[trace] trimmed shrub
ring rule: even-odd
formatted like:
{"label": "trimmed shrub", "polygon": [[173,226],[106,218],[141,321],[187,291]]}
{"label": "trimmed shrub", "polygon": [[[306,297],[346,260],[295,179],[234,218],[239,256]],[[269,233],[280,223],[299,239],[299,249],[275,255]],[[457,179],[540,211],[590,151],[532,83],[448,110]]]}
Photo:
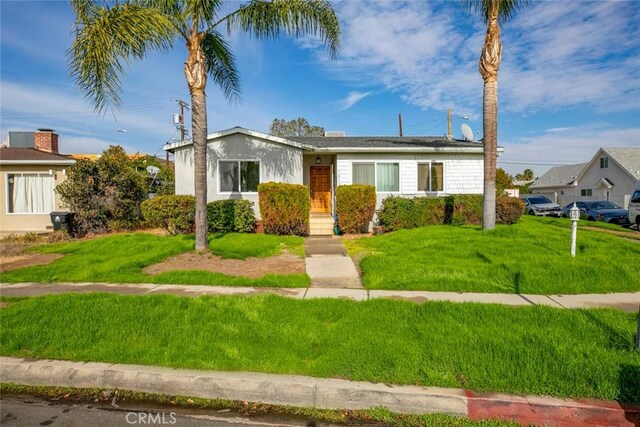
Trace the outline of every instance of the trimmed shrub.
{"label": "trimmed shrub", "polygon": [[234,199],[228,200],[220,200],[208,203],[207,208],[208,231],[213,232],[240,232],[249,233],[255,231],[255,216],[253,207],[253,203],[247,200]]}
{"label": "trimmed shrub", "polygon": [[479,225],[482,223],[483,197],[482,195],[453,195],[445,197],[445,223],[453,225]]}
{"label": "trimmed shrub", "polygon": [[423,197],[410,199],[394,196],[389,196],[383,200],[382,209],[378,216],[378,222],[384,227],[385,231],[391,231],[400,229],[422,227],[422,226],[443,224],[445,217],[445,200],[442,198],[433,198]]}
{"label": "trimmed shrub", "polygon": [[[378,215],[379,223],[388,231],[401,229],[443,224],[458,225],[482,225],[483,195],[453,195],[442,198],[418,198],[410,199],[398,197],[387,197],[383,202],[382,210]],[[498,196],[496,200],[496,224],[512,224],[518,221],[524,210],[523,202],[519,199],[505,196]]]}
{"label": "trimmed shrub", "polygon": [[336,194],[336,211],[338,218],[338,225],[341,231],[348,233],[358,233],[368,226],[374,215],[376,203],[376,191],[374,186],[366,185],[342,185],[337,187]]}
{"label": "trimmed shrub", "polygon": [[157,196],[152,199],[144,201],[141,205],[142,214],[148,226],[155,227],[161,227],[166,230],[169,234],[188,234],[193,232],[195,228],[195,197],[187,195],[166,195],[162,196]]}
{"label": "trimmed shrub", "polygon": [[259,201],[259,206],[265,233],[269,234],[290,235],[308,235],[310,204],[308,187],[304,185],[268,182],[258,185]]}
{"label": "trimmed shrub", "polygon": [[525,205],[521,199],[517,198],[502,196],[496,198],[496,222],[500,224],[515,224],[524,213]]}

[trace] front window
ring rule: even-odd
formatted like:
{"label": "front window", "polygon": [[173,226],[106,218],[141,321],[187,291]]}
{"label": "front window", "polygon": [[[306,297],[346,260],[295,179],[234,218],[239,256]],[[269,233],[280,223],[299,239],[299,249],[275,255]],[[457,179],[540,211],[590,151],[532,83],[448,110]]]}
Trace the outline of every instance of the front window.
{"label": "front window", "polygon": [[422,164],[418,164],[418,191],[431,192],[440,191],[444,191],[443,180],[443,163],[426,163]]}
{"label": "front window", "polygon": [[632,196],[631,198],[631,202],[634,203],[640,203],[640,191],[635,191]]}
{"label": "front window", "polygon": [[598,201],[600,202],[586,203],[590,208],[594,210],[615,209],[621,209],[621,207],[611,202],[607,201]]}
{"label": "front window", "polygon": [[375,186],[377,192],[398,192],[400,185],[399,163],[352,163],[352,171],[353,175],[352,180],[352,184],[369,185]]}
{"label": "front window", "polygon": [[528,200],[530,204],[539,205],[537,204],[542,204],[553,203],[551,200],[546,197],[542,196],[536,196],[532,197],[528,197],[527,200]]}
{"label": "front window", "polygon": [[260,182],[260,173],[259,162],[255,161],[219,161],[219,170],[220,192],[257,192],[257,188]]}
{"label": "front window", "polygon": [[592,189],[581,189],[581,196],[585,197],[588,196],[592,196]]}
{"label": "front window", "polygon": [[8,198],[8,213],[23,214],[48,214],[54,210],[54,177],[48,174],[28,173],[20,174],[7,174]]}
{"label": "front window", "polygon": [[399,163],[377,163],[377,174],[376,187],[378,192],[399,192]]}

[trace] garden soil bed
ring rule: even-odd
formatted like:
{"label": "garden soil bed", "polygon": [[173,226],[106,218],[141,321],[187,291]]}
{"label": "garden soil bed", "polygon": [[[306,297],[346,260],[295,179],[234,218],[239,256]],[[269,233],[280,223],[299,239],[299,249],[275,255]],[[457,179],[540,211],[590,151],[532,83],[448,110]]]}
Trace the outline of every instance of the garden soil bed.
{"label": "garden soil bed", "polygon": [[259,278],[268,274],[276,274],[281,275],[305,273],[305,264],[303,259],[287,253],[276,256],[264,258],[249,258],[245,260],[231,259],[225,259],[209,253],[189,252],[168,259],[160,263],[145,267],[144,272],[152,275],[175,270],[201,270],[233,276],[241,276],[249,278]]}
{"label": "garden soil bed", "polygon": [[22,254],[24,255],[6,256],[0,257],[0,272],[5,272],[7,271],[30,266],[44,265],[48,264],[64,256],[60,254]]}

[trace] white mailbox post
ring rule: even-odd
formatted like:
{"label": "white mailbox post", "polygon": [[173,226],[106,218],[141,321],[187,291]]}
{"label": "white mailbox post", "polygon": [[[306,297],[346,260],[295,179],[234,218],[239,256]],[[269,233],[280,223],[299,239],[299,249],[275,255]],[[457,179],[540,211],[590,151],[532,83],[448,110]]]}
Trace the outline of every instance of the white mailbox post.
{"label": "white mailbox post", "polygon": [[575,258],[576,250],[576,246],[577,224],[580,217],[580,211],[575,202],[570,210],[570,218],[572,222],[571,245],[571,256]]}

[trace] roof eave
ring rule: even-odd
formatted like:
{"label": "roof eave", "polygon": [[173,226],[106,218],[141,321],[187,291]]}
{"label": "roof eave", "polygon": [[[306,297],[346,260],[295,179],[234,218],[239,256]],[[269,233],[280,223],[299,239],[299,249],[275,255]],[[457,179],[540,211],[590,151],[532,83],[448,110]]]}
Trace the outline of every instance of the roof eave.
{"label": "roof eave", "polygon": [[[483,147],[318,147],[313,150],[315,152],[320,152],[337,154],[346,153],[358,153],[365,152],[386,153],[405,152],[414,153],[436,153],[440,152],[445,153],[464,153],[481,154],[484,152]],[[504,152],[503,148],[497,151]]]}
{"label": "roof eave", "polygon": [[77,162],[74,160],[0,160],[0,165],[72,165]]}

